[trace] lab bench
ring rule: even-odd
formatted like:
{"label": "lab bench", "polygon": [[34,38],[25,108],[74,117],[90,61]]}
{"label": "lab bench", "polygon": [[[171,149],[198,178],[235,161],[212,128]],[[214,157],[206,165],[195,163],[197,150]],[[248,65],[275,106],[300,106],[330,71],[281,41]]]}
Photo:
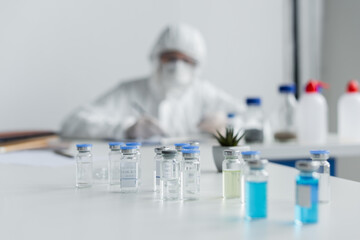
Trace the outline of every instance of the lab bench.
{"label": "lab bench", "polygon": [[[268,218],[256,221],[248,221],[244,219],[244,206],[238,199],[224,200],[222,196],[222,175],[216,171],[211,152],[211,145],[201,144],[201,190],[200,199],[196,201],[172,201],[164,202],[158,199],[157,194],[152,191],[153,183],[153,147],[142,147],[142,159],[141,164],[143,180],[140,192],[127,194],[109,192],[105,183],[99,182],[90,189],[75,189],[75,164],[73,159],[58,157],[49,152],[47,156],[48,164],[35,166],[25,160],[37,159],[36,155],[39,151],[31,151],[21,154],[13,153],[12,158],[24,158],[21,164],[3,163],[4,154],[0,159],[0,221],[2,228],[0,232],[0,239],[50,239],[54,240],[61,239],[174,239],[309,239],[359,239],[360,235],[357,230],[357,215],[360,211],[360,183],[334,177],[330,177],[331,191],[331,203],[319,205],[319,220],[317,224],[300,226],[294,225],[295,189],[295,178],[297,171],[292,168],[270,163],[267,167],[269,173],[268,192]],[[106,143],[94,143],[93,152],[96,166],[106,165],[108,148]],[[264,155],[273,156],[270,149],[260,148]],[[329,148],[333,150],[336,154],[336,148]],[[51,161],[57,164],[51,165]]]}

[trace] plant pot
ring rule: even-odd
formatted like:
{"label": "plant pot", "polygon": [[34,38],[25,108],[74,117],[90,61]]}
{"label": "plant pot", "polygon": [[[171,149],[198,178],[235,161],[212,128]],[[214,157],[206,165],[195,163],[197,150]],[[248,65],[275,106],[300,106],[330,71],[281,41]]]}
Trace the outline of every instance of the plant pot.
{"label": "plant pot", "polygon": [[213,146],[212,149],[213,156],[214,162],[218,171],[218,172],[222,172],[222,163],[224,159],[223,151],[227,149],[236,149],[240,151],[249,151],[251,147],[247,146],[235,146],[237,147],[229,146]]}

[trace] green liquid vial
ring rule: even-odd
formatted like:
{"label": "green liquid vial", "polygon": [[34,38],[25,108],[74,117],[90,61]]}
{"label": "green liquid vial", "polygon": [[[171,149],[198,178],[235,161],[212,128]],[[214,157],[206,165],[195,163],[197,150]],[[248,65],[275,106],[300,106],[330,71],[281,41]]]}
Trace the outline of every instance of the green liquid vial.
{"label": "green liquid vial", "polygon": [[240,152],[237,150],[228,149],[230,150],[224,150],[224,156],[225,158],[223,162],[223,196],[225,199],[234,198],[239,198],[242,203],[243,201],[243,188],[244,190],[243,183],[243,167],[244,163],[242,159],[239,159]]}
{"label": "green liquid vial", "polygon": [[242,185],[241,187],[242,179],[242,174],[241,170],[224,170],[223,173],[223,197],[226,198],[241,198],[242,196]]}

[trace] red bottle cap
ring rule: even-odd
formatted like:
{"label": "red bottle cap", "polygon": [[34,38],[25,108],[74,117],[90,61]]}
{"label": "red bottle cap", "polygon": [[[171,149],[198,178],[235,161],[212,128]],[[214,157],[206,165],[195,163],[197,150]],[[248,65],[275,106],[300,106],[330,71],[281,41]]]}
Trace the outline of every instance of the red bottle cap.
{"label": "red bottle cap", "polygon": [[358,92],[359,85],[357,80],[350,80],[347,85],[347,92],[350,93]]}
{"label": "red bottle cap", "polygon": [[327,88],[325,89],[329,88],[329,85],[326,83],[318,80],[312,79],[310,79],[307,84],[305,90],[308,93],[313,93],[318,92],[323,88]]}

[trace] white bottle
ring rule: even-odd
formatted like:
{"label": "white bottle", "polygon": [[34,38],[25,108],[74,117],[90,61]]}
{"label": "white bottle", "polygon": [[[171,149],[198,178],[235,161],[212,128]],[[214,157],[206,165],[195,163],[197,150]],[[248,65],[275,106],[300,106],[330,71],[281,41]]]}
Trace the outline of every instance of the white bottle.
{"label": "white bottle", "polygon": [[326,100],[322,94],[320,93],[320,89],[324,87],[327,88],[328,84],[315,80],[309,80],[308,84],[307,82],[305,93],[301,97],[298,105],[297,114],[298,138],[300,143],[308,145],[311,144],[325,144],[327,139],[328,129],[328,108]]}
{"label": "white bottle", "polygon": [[340,141],[345,142],[360,142],[360,94],[358,91],[358,82],[355,80],[350,80],[347,86],[347,92],[339,99],[338,104],[338,133]]}

